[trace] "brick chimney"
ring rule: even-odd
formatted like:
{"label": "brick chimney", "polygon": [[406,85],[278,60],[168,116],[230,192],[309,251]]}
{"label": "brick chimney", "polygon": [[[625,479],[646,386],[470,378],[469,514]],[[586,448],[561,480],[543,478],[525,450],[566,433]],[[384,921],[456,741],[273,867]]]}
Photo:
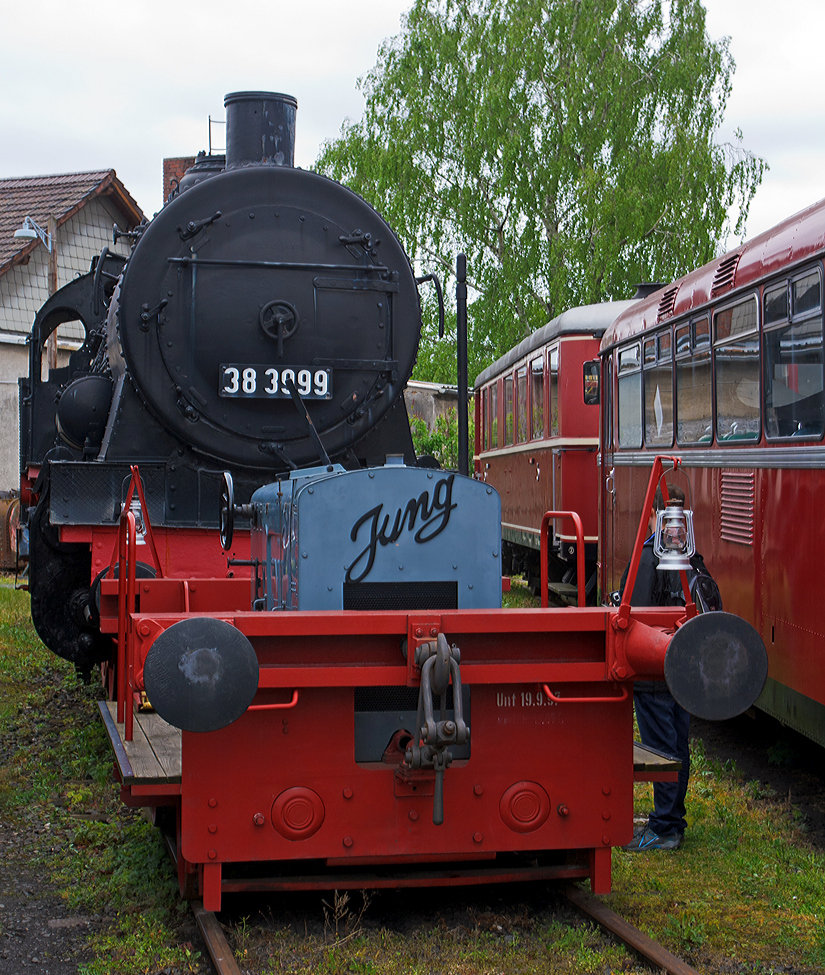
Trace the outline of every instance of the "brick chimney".
{"label": "brick chimney", "polygon": [[164,204],[169,198],[171,193],[175,189],[185,173],[195,162],[197,157],[193,156],[189,157],[183,157],[165,158],[163,161],[163,198]]}

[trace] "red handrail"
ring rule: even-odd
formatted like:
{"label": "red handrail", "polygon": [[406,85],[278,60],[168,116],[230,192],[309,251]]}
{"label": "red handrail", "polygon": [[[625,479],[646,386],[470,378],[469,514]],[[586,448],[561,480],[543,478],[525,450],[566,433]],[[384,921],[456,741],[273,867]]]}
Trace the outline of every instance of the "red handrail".
{"label": "red handrail", "polygon": [[297,705],[299,697],[299,691],[295,689],[289,702],[258,705],[251,705],[246,709],[249,711],[275,710],[278,709],[289,709],[294,707]]}
{"label": "red handrail", "polygon": [[577,542],[577,584],[578,606],[583,608],[586,604],[585,587],[585,570],[583,526],[580,516],[574,511],[547,511],[542,518],[540,534],[541,580],[541,607],[548,608],[548,530],[550,522],[556,517],[566,517],[573,520],[576,532]]}
{"label": "red handrail", "polygon": [[621,692],[620,696],[596,697],[559,697],[551,692],[547,684],[542,684],[541,687],[546,696],[555,703],[599,703],[618,702],[626,700],[628,696],[627,688],[622,685],[618,685]]}
{"label": "red handrail", "polygon": [[[653,507],[656,489],[661,480],[662,497],[666,504],[669,499],[666,482],[663,478],[669,471],[664,470],[664,461],[670,461],[673,465],[670,470],[678,470],[682,460],[676,456],[656,456],[654,460],[644,501],[628,571],[627,577],[615,623],[621,629],[627,629],[631,608],[631,601],[643,547],[649,531],[648,524]],[[696,615],[696,608],[691,597],[686,572],[682,569],[680,576],[685,597],[685,620]]]}
{"label": "red handrail", "polygon": [[135,609],[135,575],[136,521],[133,513],[127,509],[121,515],[118,532],[118,634],[117,657],[117,723],[125,723],[124,735],[127,741],[132,740],[133,717],[130,683],[127,673],[127,666],[131,668],[131,663],[127,664],[127,643],[129,624],[129,615]]}

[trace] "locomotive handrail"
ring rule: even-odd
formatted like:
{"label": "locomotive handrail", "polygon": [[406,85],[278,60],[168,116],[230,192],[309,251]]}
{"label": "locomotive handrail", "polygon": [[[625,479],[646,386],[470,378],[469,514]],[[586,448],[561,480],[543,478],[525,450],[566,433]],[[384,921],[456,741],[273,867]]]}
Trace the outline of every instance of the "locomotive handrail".
{"label": "locomotive handrail", "polygon": [[560,697],[552,693],[546,683],[541,685],[542,690],[549,699],[555,703],[561,704],[572,703],[599,703],[620,702],[626,700],[628,696],[628,692],[626,687],[621,684],[619,688],[621,692],[619,696],[595,697]]}
{"label": "locomotive handrail", "polygon": [[350,271],[378,273],[387,272],[391,269],[387,265],[331,264],[315,262],[280,262],[253,260],[245,260],[209,259],[190,257],[166,257],[167,263],[172,264],[227,267],[232,266],[263,268],[270,268],[282,270],[300,270],[304,269]]}
{"label": "locomotive handrail", "polygon": [[[132,740],[133,722],[133,710],[131,706],[131,683],[127,675],[127,630],[131,613],[135,610],[136,519],[133,513],[127,509],[121,515],[118,532],[118,634],[117,657],[117,722],[125,724],[124,732],[126,741]],[[126,707],[128,693],[130,706]]]}
{"label": "locomotive handrail", "polygon": [[547,561],[548,557],[548,529],[551,521],[557,517],[566,517],[573,520],[576,532],[577,546],[577,606],[582,607],[586,606],[585,583],[585,566],[583,525],[580,517],[575,511],[547,511],[543,516],[540,530],[541,586],[541,607],[548,608],[548,589],[549,577]]}
{"label": "locomotive handrail", "polygon": [[[138,465],[130,465],[131,477],[128,491],[123,506],[124,511],[128,510],[134,496],[135,489],[137,489],[138,499],[141,509],[145,534],[155,566],[156,575],[159,579],[164,577],[154,538],[144,493],[139,473]],[[110,569],[114,565],[115,557],[119,550],[117,543],[113,550],[110,562]]]}
{"label": "locomotive handrail", "polygon": [[[657,455],[654,460],[640,518],[621,601],[615,622],[615,626],[620,629],[627,629],[631,606],[631,601],[645,540],[648,535],[648,524],[653,507],[657,487],[661,483],[662,498],[666,505],[669,497],[664,476],[668,472],[664,470],[664,461],[671,461],[673,471],[677,470],[681,464],[681,458],[677,456],[663,456]],[[696,608],[691,596],[686,571],[681,569],[679,573],[685,597],[685,615],[678,625],[696,615]]]}
{"label": "locomotive handrail", "polygon": [[299,698],[299,690],[295,689],[289,702],[255,705],[250,705],[246,711],[262,711],[294,708],[298,704]]}

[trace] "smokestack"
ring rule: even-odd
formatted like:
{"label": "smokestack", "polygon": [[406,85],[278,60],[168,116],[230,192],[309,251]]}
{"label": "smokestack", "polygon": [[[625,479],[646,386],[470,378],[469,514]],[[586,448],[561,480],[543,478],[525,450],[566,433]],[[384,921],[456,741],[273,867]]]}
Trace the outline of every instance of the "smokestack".
{"label": "smokestack", "polygon": [[272,165],[294,167],[295,116],[298,103],[293,96],[270,92],[234,92],[226,95],[224,102],[226,110],[226,170],[249,165]]}

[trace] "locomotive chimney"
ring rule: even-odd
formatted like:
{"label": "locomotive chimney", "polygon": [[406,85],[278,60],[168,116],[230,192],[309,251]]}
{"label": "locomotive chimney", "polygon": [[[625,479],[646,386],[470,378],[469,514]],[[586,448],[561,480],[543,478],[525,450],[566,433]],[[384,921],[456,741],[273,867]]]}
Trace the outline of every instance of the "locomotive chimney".
{"label": "locomotive chimney", "polygon": [[226,170],[249,165],[261,165],[294,166],[294,150],[296,99],[289,95],[270,92],[250,92],[229,93],[225,96],[226,120]]}

